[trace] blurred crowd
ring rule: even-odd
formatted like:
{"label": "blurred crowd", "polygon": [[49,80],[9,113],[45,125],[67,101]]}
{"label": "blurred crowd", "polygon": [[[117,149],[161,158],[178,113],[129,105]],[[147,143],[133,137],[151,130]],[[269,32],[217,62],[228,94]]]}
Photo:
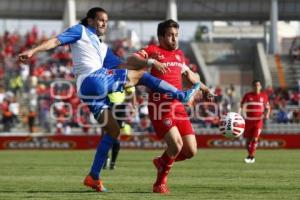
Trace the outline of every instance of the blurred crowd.
{"label": "blurred crowd", "polygon": [[[47,52],[36,55],[26,64],[18,62],[17,57],[18,53],[32,47],[34,45],[48,39],[44,34],[40,34],[35,26],[24,37],[16,33],[5,32],[0,38],[0,122],[0,132],[9,132],[13,129],[21,130],[25,128],[31,133],[36,132],[44,132],[56,134],[73,134],[76,129],[79,133],[92,134],[100,134],[100,129],[90,113],[87,106],[81,103],[77,96],[72,73],[72,64],[70,51],[68,46],[63,46]],[[237,111],[239,107],[240,97],[234,86],[232,85],[226,89],[219,86],[212,88],[218,96],[216,99],[216,103],[204,102],[200,93],[195,99],[193,108],[188,107],[189,112],[192,113],[191,118],[192,122],[204,127],[218,127],[219,119],[220,114],[230,111]],[[269,86],[266,90],[269,96],[273,110],[275,110],[272,120],[277,123],[300,123],[300,111],[299,107],[300,95],[299,90],[273,89]],[[153,134],[153,129],[148,115],[147,104],[147,89],[141,85],[136,88],[136,94],[138,105],[138,110],[134,113],[130,103],[127,103],[127,112],[126,125],[123,131],[126,135],[133,130],[136,133],[146,133]],[[140,47],[134,46],[125,38],[115,40],[110,42],[111,47],[115,53],[124,60],[129,53],[136,50]],[[187,63],[192,70],[197,72],[198,68],[195,64],[191,63],[187,59]],[[154,36],[148,43],[156,43]]]}

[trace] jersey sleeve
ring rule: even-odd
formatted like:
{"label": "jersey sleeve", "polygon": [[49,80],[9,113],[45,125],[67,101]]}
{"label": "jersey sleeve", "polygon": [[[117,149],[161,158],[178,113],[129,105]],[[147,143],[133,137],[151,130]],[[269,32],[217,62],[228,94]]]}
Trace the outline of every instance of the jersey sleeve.
{"label": "jersey sleeve", "polygon": [[148,46],[146,46],[135,53],[136,54],[143,58],[148,59],[153,54],[154,50],[154,46],[152,45]]}
{"label": "jersey sleeve", "polygon": [[69,44],[74,43],[78,40],[81,39],[82,33],[82,28],[83,28],[81,24],[78,24],[71,27],[70,27],[56,37],[60,41],[61,45]]}
{"label": "jersey sleeve", "polygon": [[109,48],[108,47],[107,52],[103,63],[103,67],[108,69],[112,69],[115,68],[122,63],[121,59],[113,53],[111,49]]}

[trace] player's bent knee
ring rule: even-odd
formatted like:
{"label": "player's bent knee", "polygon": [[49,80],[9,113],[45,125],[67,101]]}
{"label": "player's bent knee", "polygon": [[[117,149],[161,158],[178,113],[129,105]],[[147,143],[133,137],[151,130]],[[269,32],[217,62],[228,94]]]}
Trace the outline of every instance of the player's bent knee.
{"label": "player's bent knee", "polygon": [[189,152],[188,150],[185,155],[187,159],[189,159],[193,157],[197,154],[197,149],[193,148],[191,148],[190,150],[189,148]]}

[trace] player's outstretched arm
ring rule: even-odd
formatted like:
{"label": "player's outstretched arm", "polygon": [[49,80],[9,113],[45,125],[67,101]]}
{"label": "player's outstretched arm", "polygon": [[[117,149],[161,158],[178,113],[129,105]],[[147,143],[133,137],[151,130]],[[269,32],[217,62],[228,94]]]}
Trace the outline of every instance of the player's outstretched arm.
{"label": "player's outstretched arm", "polygon": [[18,59],[22,62],[24,62],[26,61],[35,54],[41,51],[44,51],[52,49],[60,45],[61,44],[59,40],[55,37],[53,38],[52,38],[31,49],[27,50],[23,52],[18,55]]}
{"label": "player's outstretched arm", "polygon": [[131,54],[127,59],[127,64],[131,66],[134,66],[136,70],[137,69],[141,69],[145,67],[146,65],[147,67],[147,59],[143,58],[140,56],[134,53],[135,54]]}
{"label": "player's outstretched arm", "polygon": [[146,58],[142,57],[139,55],[135,53],[130,56],[129,56],[127,60],[127,64],[134,66],[138,69],[140,69],[146,67],[154,67],[159,71],[162,73],[166,73],[171,70],[164,64],[154,59],[150,58]]}

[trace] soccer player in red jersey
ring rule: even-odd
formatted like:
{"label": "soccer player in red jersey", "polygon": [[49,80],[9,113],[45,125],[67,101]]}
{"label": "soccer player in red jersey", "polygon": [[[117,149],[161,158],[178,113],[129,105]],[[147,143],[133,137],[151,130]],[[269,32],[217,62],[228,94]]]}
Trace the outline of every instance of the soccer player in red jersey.
{"label": "soccer player in red jersey", "polygon": [[[158,193],[169,193],[169,190],[167,186],[167,176],[174,162],[191,158],[197,153],[197,145],[194,131],[188,116],[182,103],[176,100],[174,100],[163,94],[151,91],[149,97],[148,107],[149,115],[156,133],[158,137],[165,140],[167,144],[167,148],[161,156],[154,159],[153,162],[157,170],[157,179],[153,186],[153,192]],[[183,52],[178,47],[178,33],[179,27],[178,23],[172,20],[167,20],[159,23],[157,31],[159,45],[152,44],[143,48],[128,58],[127,62],[133,66],[143,67],[146,66],[151,67],[151,74],[156,77],[164,80],[179,89],[182,89],[182,76],[185,76],[190,83],[195,84],[200,82],[199,77],[185,65],[185,58]],[[209,92],[208,88],[203,84],[201,83],[200,89]]]}
{"label": "soccer player in red jersey", "polygon": [[246,139],[246,145],[248,152],[248,157],[244,158],[245,163],[255,163],[255,154],[259,138],[263,125],[263,119],[269,119],[270,111],[269,99],[266,93],[262,91],[262,86],[260,80],[254,80],[252,83],[253,91],[246,93],[243,98],[241,103],[241,107],[245,118],[245,124],[246,122],[244,136]]}

